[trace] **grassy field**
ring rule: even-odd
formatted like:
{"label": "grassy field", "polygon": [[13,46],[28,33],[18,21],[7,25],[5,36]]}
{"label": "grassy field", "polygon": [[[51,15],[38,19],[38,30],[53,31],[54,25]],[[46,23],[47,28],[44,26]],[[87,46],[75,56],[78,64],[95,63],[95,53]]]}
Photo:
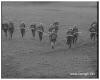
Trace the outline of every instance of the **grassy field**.
{"label": "grassy field", "polygon": [[[13,36],[13,40],[5,40],[5,37],[2,31],[2,78],[96,78],[97,64],[97,43],[90,40],[89,36],[88,27],[89,29],[91,23],[96,20],[97,14],[96,8],[94,7],[69,7],[65,4],[58,3],[60,4],[55,3],[57,4],[51,4],[47,5],[41,4],[43,5],[33,5],[29,6],[29,5],[24,6],[20,5],[18,6],[10,5],[6,5],[2,7],[2,21],[4,22],[10,20],[12,20],[14,22],[16,30],[15,31]],[[22,20],[23,21],[24,21],[27,26],[30,26],[32,23],[37,22],[41,22],[45,24],[44,29],[45,27],[45,32],[47,32],[48,26],[48,24],[52,23],[55,21],[59,21],[60,23],[60,25],[67,25],[78,24],[79,31],[83,33],[80,33],[79,39],[76,45],[73,45],[71,49],[70,49],[65,45],[65,41],[64,39],[66,35],[65,33],[69,27],[70,26],[61,26],[59,31],[58,34],[59,34],[55,48],[56,49],[51,49],[51,47],[49,43],[48,36],[43,36],[43,41],[41,42],[39,42],[38,36],[36,33],[36,38],[34,39],[32,38],[31,31],[29,30],[27,31],[25,36],[23,40],[21,37],[20,31],[16,28],[18,28]],[[91,75],[85,76],[84,75],[80,76],[73,76],[69,74],[74,73],[92,73],[90,72],[95,73],[95,75]]]}

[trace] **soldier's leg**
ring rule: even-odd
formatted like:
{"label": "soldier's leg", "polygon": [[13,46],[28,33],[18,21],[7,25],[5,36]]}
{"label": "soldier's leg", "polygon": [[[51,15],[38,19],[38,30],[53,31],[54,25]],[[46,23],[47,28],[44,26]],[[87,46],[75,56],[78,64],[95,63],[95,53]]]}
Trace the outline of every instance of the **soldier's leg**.
{"label": "soldier's leg", "polygon": [[39,37],[41,42],[42,40],[43,33],[41,32],[39,32]]}
{"label": "soldier's leg", "polygon": [[92,33],[90,33],[90,37],[92,41]]}
{"label": "soldier's leg", "polygon": [[35,36],[35,30],[32,29],[31,32],[32,30],[32,35],[34,39]]}
{"label": "soldier's leg", "polygon": [[53,50],[54,48],[54,43],[55,42],[51,41],[51,46]]}
{"label": "soldier's leg", "polygon": [[4,33],[7,40],[7,30],[4,30]]}

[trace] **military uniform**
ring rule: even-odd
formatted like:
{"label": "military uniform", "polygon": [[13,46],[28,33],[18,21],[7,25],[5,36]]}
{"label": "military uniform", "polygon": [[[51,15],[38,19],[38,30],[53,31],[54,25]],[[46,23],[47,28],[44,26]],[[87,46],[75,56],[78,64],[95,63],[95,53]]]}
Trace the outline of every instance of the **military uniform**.
{"label": "military uniform", "polygon": [[69,30],[66,34],[68,35],[66,36],[73,36],[73,30]]}
{"label": "military uniform", "polygon": [[44,30],[43,25],[39,25],[37,29],[39,36],[40,41],[42,41],[43,34]]}
{"label": "military uniform", "polygon": [[96,31],[95,27],[92,27],[88,30],[91,32],[96,32]]}
{"label": "military uniform", "polygon": [[53,32],[51,32],[49,36],[51,42],[52,41],[56,41],[57,35],[57,33]]}
{"label": "military uniform", "polygon": [[33,37],[35,37],[36,25],[34,24],[35,25],[31,25],[30,27]]}
{"label": "military uniform", "polygon": [[9,26],[8,23],[4,23],[3,25],[2,23],[2,29],[5,31],[7,31]]}
{"label": "military uniform", "polygon": [[53,49],[57,38],[57,33],[54,31],[52,31],[49,36],[50,42]]}
{"label": "military uniform", "polygon": [[22,37],[22,39],[25,34],[25,24],[23,22],[20,26],[20,29]]}

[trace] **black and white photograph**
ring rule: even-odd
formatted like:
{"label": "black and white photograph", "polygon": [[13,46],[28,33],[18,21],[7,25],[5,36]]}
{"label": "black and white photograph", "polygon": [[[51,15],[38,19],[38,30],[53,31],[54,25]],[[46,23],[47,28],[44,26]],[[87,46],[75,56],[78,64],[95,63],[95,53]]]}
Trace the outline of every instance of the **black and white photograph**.
{"label": "black and white photograph", "polygon": [[99,1],[1,1],[1,78],[4,79],[57,79],[95,79],[99,78],[99,47]]}

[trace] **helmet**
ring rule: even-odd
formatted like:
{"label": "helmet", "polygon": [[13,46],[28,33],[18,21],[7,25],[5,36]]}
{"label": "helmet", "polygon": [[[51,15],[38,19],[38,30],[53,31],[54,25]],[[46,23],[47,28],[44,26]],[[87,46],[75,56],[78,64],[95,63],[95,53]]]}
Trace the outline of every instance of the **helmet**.
{"label": "helmet", "polygon": [[96,20],[95,22],[94,20],[93,24],[97,24]]}
{"label": "helmet", "polygon": [[54,22],[54,25],[59,25],[59,22]]}
{"label": "helmet", "polygon": [[76,26],[78,25],[74,24],[74,28],[78,27]]}
{"label": "helmet", "polygon": [[98,23],[95,21],[90,25],[94,26]]}

